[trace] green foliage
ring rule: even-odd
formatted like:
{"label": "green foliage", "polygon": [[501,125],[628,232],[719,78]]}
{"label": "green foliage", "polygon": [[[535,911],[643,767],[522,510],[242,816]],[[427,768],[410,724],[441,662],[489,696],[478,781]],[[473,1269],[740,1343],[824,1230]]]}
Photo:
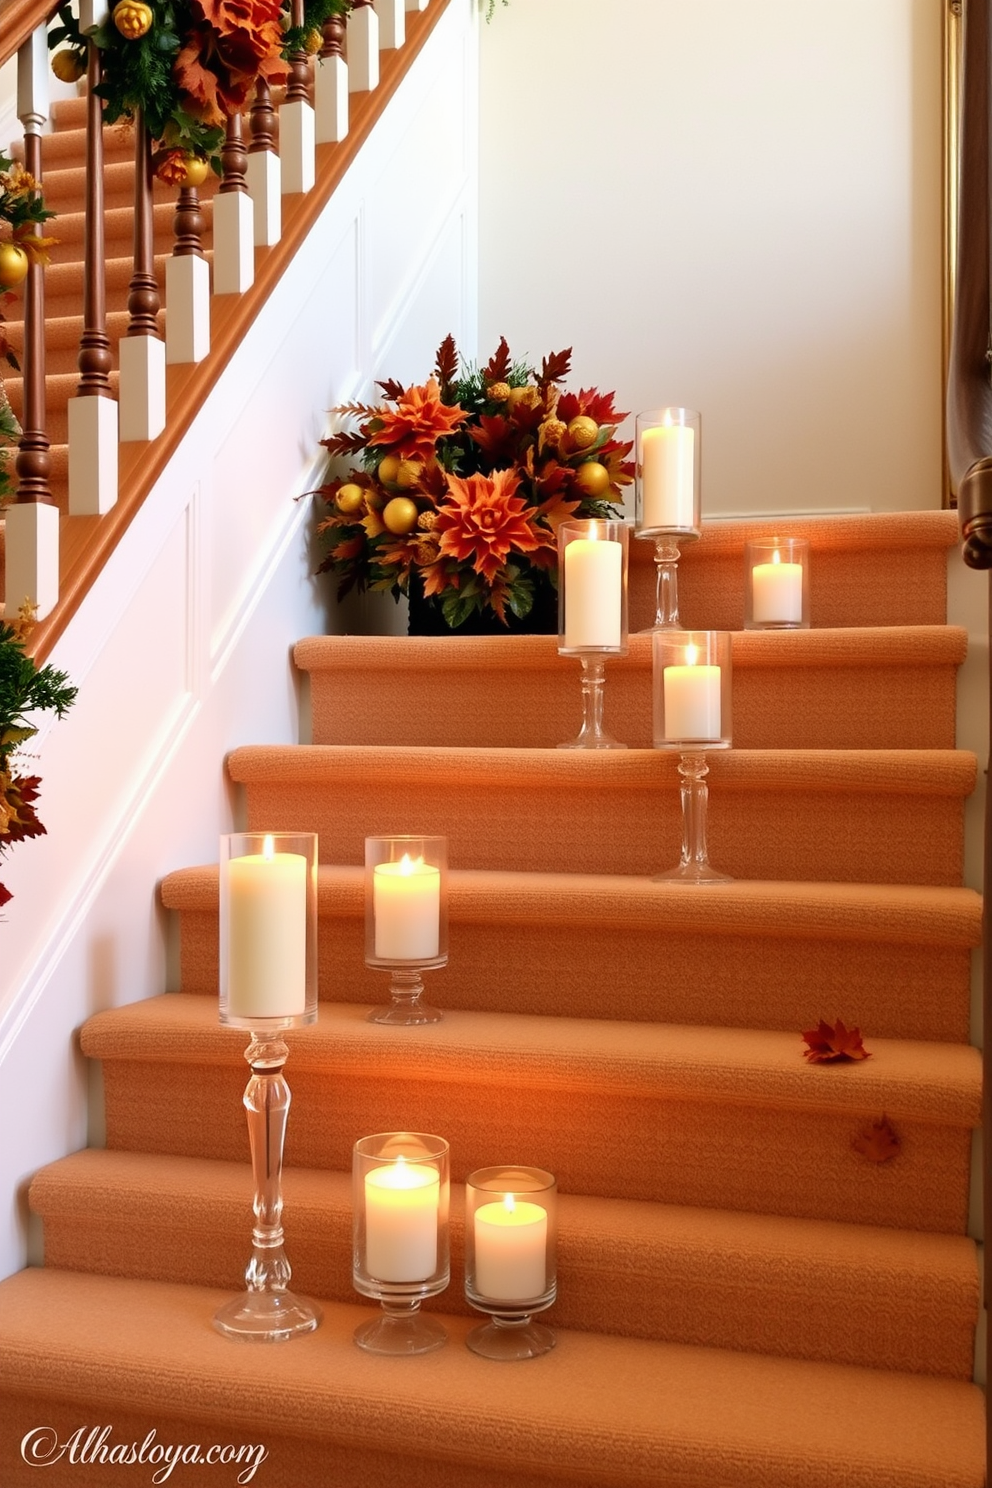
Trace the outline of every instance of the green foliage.
{"label": "green foliage", "polygon": [[305,0],[303,25],[298,27],[287,25],[285,31],[285,43],[282,53],[283,57],[288,59],[292,52],[305,48],[308,36],[315,30],[320,31],[326,21],[335,15],[347,16],[352,7],[352,0]]}
{"label": "green foliage", "polygon": [[7,755],[38,731],[28,715],[39,712],[53,712],[61,719],[75,700],[78,690],[69,684],[67,674],[48,665],[38,669],[33,659],[26,654],[23,640],[16,629],[0,622],[0,769],[6,768]]}
{"label": "green foliage", "polygon": [[12,410],[1,381],[0,383],[0,508],[4,505],[14,493],[14,489],[11,475],[9,446],[14,445],[20,437],[21,428]]}

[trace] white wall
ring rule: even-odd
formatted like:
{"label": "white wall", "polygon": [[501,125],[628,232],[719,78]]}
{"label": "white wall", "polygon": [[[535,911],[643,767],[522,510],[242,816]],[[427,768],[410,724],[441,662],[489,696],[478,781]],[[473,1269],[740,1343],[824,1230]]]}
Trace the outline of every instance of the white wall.
{"label": "white wall", "polygon": [[326,628],[325,590],[310,578],[309,503],[291,500],[319,482],[323,464],[317,441],[327,427],[326,410],[342,399],[368,396],[374,376],[427,375],[437,343],[450,329],[475,354],[475,28],[471,0],[453,0],[403,87],[292,265],[51,659],[81,687],[79,701],[65,722],[48,728],[40,744],[41,814],[50,834],[5,858],[1,877],[14,894],[0,926],[0,1130],[0,1275],[24,1264],[27,1182],[38,1166],[87,1143],[87,1075],[73,1033],[94,1010],[157,994],[167,987],[167,930],[156,896],[156,882],[172,868],[216,860],[218,833],[237,824],[237,805],[225,782],[223,754],[243,742],[293,742],[300,736],[290,646],[302,635]]}
{"label": "white wall", "polygon": [[575,345],[575,383],[618,389],[619,406],[633,411],[671,402],[699,408],[704,416],[704,514],[939,506],[941,497],[940,202],[942,0],[612,0],[511,0],[481,35],[480,349],[484,356],[503,332],[520,355]]}

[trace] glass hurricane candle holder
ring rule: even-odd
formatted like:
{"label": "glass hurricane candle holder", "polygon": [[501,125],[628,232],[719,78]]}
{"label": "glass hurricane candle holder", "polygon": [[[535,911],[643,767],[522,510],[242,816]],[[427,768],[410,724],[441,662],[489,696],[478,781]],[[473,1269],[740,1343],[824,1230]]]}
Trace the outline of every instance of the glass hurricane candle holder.
{"label": "glass hurricane candle holder", "polygon": [[289,1050],[282,1037],[284,1030],[314,1023],[317,1015],[317,839],[315,834],[278,833],[237,833],[220,839],[220,1023],[252,1032],[245,1056],[251,1071],[244,1095],[255,1187],[252,1256],[246,1270],[246,1291],[226,1304],[214,1316],[214,1327],[230,1338],[261,1341],[281,1341],[316,1328],[322,1318],[318,1306],[288,1290],[292,1272],[284,1250],[281,1180],[284,1144],[291,1096],[283,1071]]}
{"label": "glass hurricane candle holder", "polygon": [[708,857],[706,823],[708,801],[706,753],[712,750],[729,748],[732,741],[731,703],[732,699],[731,634],[707,631],[677,632],[665,630],[654,632],[653,647],[654,748],[678,751],[682,814],[682,852],[678,866],[657,876],[656,881],[677,881],[699,884],[729,882],[730,877],[711,868]]}
{"label": "glass hurricane candle holder", "polygon": [[365,841],[365,893],[366,963],[369,967],[390,971],[390,1004],[369,1013],[369,1021],[396,1026],[422,1025],[441,1021],[443,1013],[423,1003],[423,971],[445,966],[448,958],[447,891],[447,838],[417,835],[368,836]]}
{"label": "glass hurricane candle holder", "polygon": [[450,1188],[448,1143],[438,1136],[416,1133],[385,1133],[362,1138],[355,1144],[353,1158],[353,1284],[358,1293],[380,1301],[382,1314],[357,1327],[354,1337],[357,1344],[369,1352],[394,1355],[412,1355],[433,1351],[448,1341],[444,1329],[434,1318],[420,1314],[421,1301],[444,1291],[450,1280],[449,1209]]}
{"label": "glass hurricane candle holder", "polygon": [[680,545],[701,537],[701,415],[695,410],[668,406],[636,415],[635,454],[635,527],[637,538],[654,541],[656,572],[656,617],[649,630],[679,628],[678,564],[681,553]]}
{"label": "glass hurricane candle holder", "polygon": [[628,638],[627,605],[629,528],[621,521],[592,519],[560,523],[558,531],[559,579],[559,655],[579,657],[582,669],[582,725],[578,736],[559,748],[617,749],[627,747],[604,731],[603,721],[606,657],[626,655]]}
{"label": "glass hurricane candle holder", "polygon": [[775,537],[747,542],[745,549],[745,629],[796,629],[809,627],[809,542],[804,539]]}
{"label": "glass hurricane candle holder", "polygon": [[471,1306],[490,1315],[490,1322],[473,1330],[466,1339],[468,1348],[484,1357],[500,1361],[533,1358],[545,1353],[556,1345],[553,1330],[534,1320],[534,1314],[552,1306],[556,1296],[556,1180],[550,1173],[533,1167],[490,1167],[471,1173],[465,1183],[465,1295]]}

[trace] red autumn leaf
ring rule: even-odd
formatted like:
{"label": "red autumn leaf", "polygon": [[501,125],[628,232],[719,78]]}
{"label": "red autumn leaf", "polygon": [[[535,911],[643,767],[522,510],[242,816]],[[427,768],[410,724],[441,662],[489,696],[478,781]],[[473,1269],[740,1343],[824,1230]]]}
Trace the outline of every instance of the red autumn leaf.
{"label": "red autumn leaf", "polygon": [[495,383],[505,382],[511,369],[511,359],[508,344],[505,337],[501,337],[499,346],[484,369],[483,375],[487,383]]}
{"label": "red autumn leaf", "polygon": [[583,389],[577,394],[566,392],[561,397],[558,407],[558,415],[566,424],[579,415],[590,417],[599,425],[615,426],[621,423],[629,416],[627,412],[615,410],[613,404],[614,392],[600,393],[595,389]]}
{"label": "red autumn leaf", "polygon": [[0,884],[0,909],[14,896],[5,887],[1,882]]}
{"label": "red autumn leaf", "polygon": [[331,456],[348,456],[356,454],[365,449],[367,440],[365,435],[359,432],[341,432],[320,440],[321,445],[325,447]]}
{"label": "red autumn leaf", "polygon": [[514,430],[507,419],[501,415],[492,416],[483,414],[479,417],[479,427],[466,430],[474,443],[487,452],[494,461],[503,460],[512,463],[515,440]]}
{"label": "red autumn leaf", "polygon": [[859,1028],[848,1029],[840,1018],[833,1027],[821,1019],[817,1029],[805,1031],[801,1035],[809,1047],[803,1051],[804,1057],[811,1063],[833,1062],[862,1060],[872,1056],[864,1047]]}
{"label": "red autumn leaf", "polygon": [[554,353],[543,359],[541,374],[539,380],[541,386],[562,381],[567,375],[571,366],[572,347],[570,347],[560,352]]}
{"label": "red autumn leaf", "polygon": [[851,1148],[873,1163],[881,1163],[889,1160],[899,1154],[901,1147],[900,1140],[884,1112],[880,1119],[869,1123],[851,1139]]}
{"label": "red autumn leaf", "polygon": [[458,365],[458,353],[454,337],[449,333],[439,347],[436,355],[435,374],[442,389],[449,387],[454,381],[457,375]]}
{"label": "red autumn leaf", "polygon": [[404,385],[395,379],[378,380],[376,385],[382,390],[384,396],[389,400],[396,401],[404,395],[405,390]]}

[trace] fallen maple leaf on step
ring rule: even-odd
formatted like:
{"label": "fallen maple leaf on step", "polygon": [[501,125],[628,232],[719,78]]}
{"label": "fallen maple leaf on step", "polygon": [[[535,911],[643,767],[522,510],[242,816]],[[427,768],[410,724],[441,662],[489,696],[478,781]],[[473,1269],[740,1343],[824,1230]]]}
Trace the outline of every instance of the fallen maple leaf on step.
{"label": "fallen maple leaf on step", "polygon": [[879,1163],[887,1161],[899,1153],[901,1145],[899,1138],[884,1112],[880,1119],[865,1126],[851,1141],[851,1148],[872,1162]]}
{"label": "fallen maple leaf on step", "polygon": [[809,1047],[803,1051],[804,1057],[812,1063],[862,1060],[872,1056],[864,1047],[859,1028],[848,1029],[840,1018],[833,1027],[821,1019],[817,1029],[806,1031],[801,1035]]}

